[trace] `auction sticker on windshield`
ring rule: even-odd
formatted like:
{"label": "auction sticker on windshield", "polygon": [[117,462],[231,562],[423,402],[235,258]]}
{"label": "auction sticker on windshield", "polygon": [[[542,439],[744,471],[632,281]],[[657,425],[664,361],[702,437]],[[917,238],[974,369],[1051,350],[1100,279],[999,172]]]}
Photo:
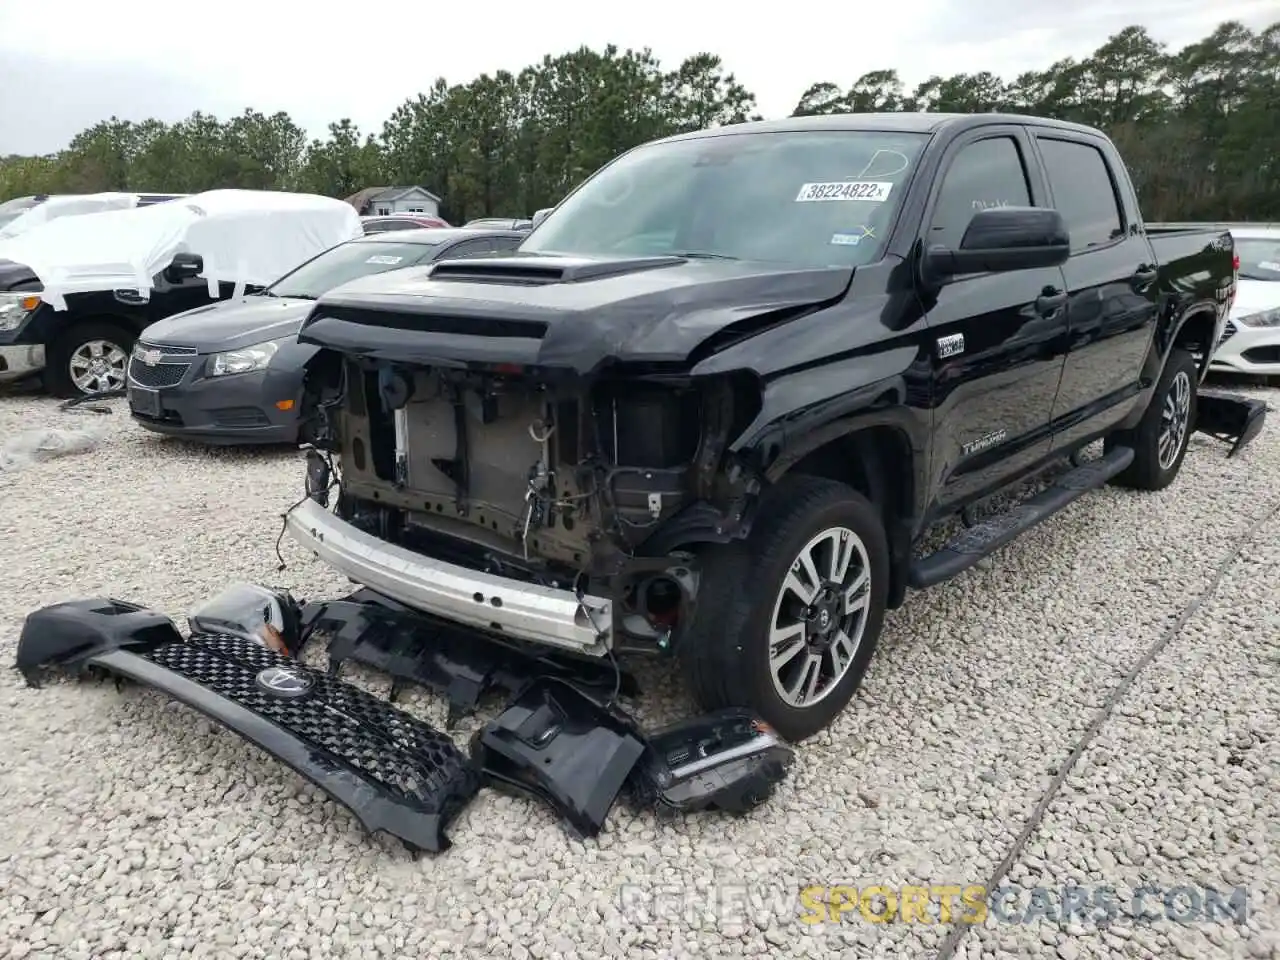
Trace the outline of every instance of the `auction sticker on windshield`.
{"label": "auction sticker on windshield", "polygon": [[888,199],[893,183],[886,181],[848,181],[808,183],[802,185],[794,202],[816,202],[846,200],[860,200],[876,202],[883,202]]}
{"label": "auction sticker on windshield", "polygon": [[393,265],[399,263],[404,258],[400,256],[376,255],[368,258],[365,262],[370,264],[387,265]]}

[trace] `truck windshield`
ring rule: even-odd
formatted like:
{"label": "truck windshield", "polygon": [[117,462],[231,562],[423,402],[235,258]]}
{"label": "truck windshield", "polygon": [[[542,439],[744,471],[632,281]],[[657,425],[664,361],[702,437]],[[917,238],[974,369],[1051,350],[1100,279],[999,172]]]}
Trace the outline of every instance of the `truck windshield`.
{"label": "truck windshield", "polygon": [[314,300],[336,286],[364,276],[411,266],[430,257],[434,249],[434,244],[369,242],[353,241],[332,248],[308,261],[274,283],[264,291],[264,295]]}
{"label": "truck windshield", "polygon": [[927,141],[928,135],[865,131],[790,132],[729,134],[642,146],[605,167],[567,198],[520,246],[521,252],[595,257],[669,255],[776,262],[806,267],[855,266],[877,261],[917,158]]}
{"label": "truck windshield", "polygon": [[1280,282],[1280,237],[1274,240],[1264,239],[1235,239],[1235,252],[1240,257],[1239,277],[1243,279]]}

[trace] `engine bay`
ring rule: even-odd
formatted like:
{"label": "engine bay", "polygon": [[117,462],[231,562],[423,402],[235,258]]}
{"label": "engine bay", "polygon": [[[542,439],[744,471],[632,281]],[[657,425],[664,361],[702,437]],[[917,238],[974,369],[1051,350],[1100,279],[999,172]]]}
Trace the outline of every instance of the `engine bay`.
{"label": "engine bay", "polygon": [[696,379],[660,370],[590,378],[548,375],[509,365],[484,370],[393,365],[330,355],[310,374],[307,405],[313,422],[312,444],[337,457],[340,489],[338,510],[387,541],[478,570],[565,589],[604,590],[631,612],[625,631],[652,644],[670,634],[697,587],[690,544],[733,537],[754,491],[743,470],[727,470],[726,446],[758,411],[758,394],[733,377]]}

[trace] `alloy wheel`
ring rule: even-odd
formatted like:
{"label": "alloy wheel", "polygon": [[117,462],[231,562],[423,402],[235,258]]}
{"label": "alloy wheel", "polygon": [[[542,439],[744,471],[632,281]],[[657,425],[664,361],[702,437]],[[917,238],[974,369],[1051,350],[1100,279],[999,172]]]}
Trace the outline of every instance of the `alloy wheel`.
{"label": "alloy wheel", "polygon": [[1192,388],[1190,378],[1185,371],[1179,371],[1173,378],[1165,397],[1161,412],[1161,426],[1158,442],[1158,461],[1162,470],[1169,470],[1176,460],[1185,442],[1188,431]]}
{"label": "alloy wheel", "polygon": [[856,657],[866,629],[871,582],[867,548],[855,532],[845,527],[833,527],[816,534],[798,554],[781,586],[773,608],[768,647],[770,673],[777,696],[790,707],[809,708],[829,695],[847,674]]}
{"label": "alloy wheel", "polygon": [[106,340],[97,339],[88,341],[80,345],[69,357],[69,372],[73,383],[82,393],[91,394],[122,389],[125,385],[128,356],[118,345]]}

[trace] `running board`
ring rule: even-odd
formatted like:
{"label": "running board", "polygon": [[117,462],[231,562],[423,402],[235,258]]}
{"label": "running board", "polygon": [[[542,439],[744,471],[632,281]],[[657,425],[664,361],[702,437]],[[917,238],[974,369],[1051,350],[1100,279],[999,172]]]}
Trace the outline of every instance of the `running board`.
{"label": "running board", "polygon": [[910,565],[908,583],[914,589],[923,589],[938,584],[963,572],[1028,530],[1062,510],[1087,492],[1101,488],[1133,462],[1135,453],[1130,447],[1117,447],[1101,457],[1085,463],[1060,476],[1051,486],[1008,511],[970,528],[942,548],[926,557],[914,559]]}

